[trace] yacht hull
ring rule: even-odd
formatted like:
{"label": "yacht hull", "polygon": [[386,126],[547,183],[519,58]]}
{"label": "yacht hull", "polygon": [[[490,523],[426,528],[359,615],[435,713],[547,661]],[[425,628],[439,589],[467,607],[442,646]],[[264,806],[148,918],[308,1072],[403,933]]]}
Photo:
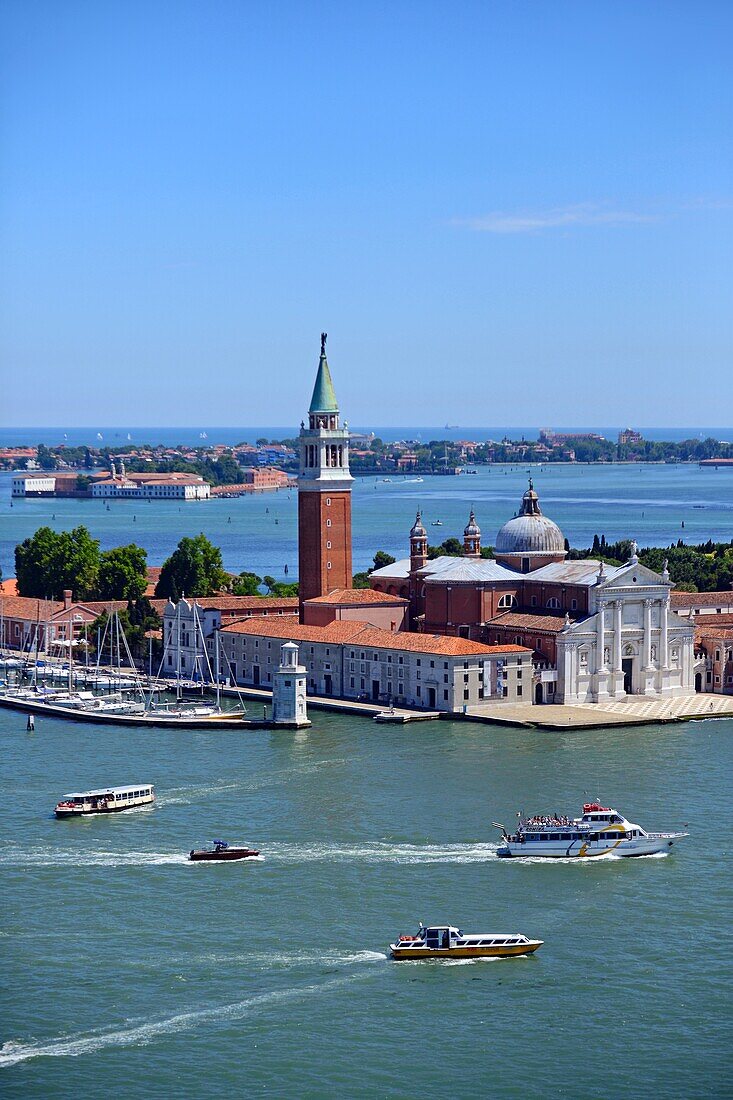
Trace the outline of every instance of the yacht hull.
{"label": "yacht hull", "polygon": [[610,854],[627,858],[651,855],[669,851],[675,841],[685,834],[656,837],[645,837],[634,840],[622,840],[596,843],[575,841],[571,843],[531,842],[521,844],[511,843],[503,845],[497,852],[498,858],[594,858]]}
{"label": "yacht hull", "polygon": [[240,860],[259,856],[259,850],[243,849],[228,849],[220,852],[192,850],[189,854],[189,861],[227,861]]}
{"label": "yacht hull", "polygon": [[456,959],[517,957],[533,953],[542,945],[542,941],[531,941],[526,944],[474,948],[470,947],[438,948],[437,949],[392,945],[391,950],[392,957],[397,960],[438,959]]}

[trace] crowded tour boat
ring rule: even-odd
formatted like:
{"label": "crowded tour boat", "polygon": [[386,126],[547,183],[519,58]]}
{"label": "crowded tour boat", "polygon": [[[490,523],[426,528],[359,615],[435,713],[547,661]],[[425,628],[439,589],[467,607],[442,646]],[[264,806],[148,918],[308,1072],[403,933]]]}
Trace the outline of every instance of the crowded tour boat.
{"label": "crowded tour boat", "polygon": [[155,801],[154,786],[149,784],[113,787],[65,795],[55,807],[56,818],[66,818],[85,815],[117,812],[150,804]]}
{"label": "crowded tour boat", "polygon": [[558,815],[536,816],[524,819],[519,813],[516,832],[510,835],[502,824],[495,822],[493,826],[501,830],[504,842],[497,852],[498,857],[520,857],[533,856],[555,858],[584,858],[611,854],[627,857],[657,854],[668,850],[676,840],[689,834],[681,832],[648,832],[636,824],[629,821],[614,809],[593,802],[584,804],[582,816],[575,818]]}
{"label": "crowded tour boat", "polygon": [[521,933],[502,934],[496,933],[466,934],[454,926],[435,926],[425,927],[421,921],[417,935],[401,935],[395,943],[389,944],[393,959],[463,958],[461,959],[513,957],[531,954],[541,946],[543,941],[529,938]]}

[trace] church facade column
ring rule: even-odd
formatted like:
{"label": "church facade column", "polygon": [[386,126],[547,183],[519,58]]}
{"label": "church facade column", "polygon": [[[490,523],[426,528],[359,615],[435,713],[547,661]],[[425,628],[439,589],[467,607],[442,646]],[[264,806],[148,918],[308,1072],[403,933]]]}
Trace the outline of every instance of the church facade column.
{"label": "church facade column", "polygon": [[605,619],[605,603],[599,602],[597,609],[596,636],[596,700],[608,698],[608,669],[605,654],[606,642]]}
{"label": "church facade column", "polygon": [[613,603],[613,630],[612,665],[614,676],[614,694],[623,694],[623,687],[621,638],[622,626],[622,601],[617,599]]}
{"label": "church facade column", "polygon": [[660,694],[668,695],[671,689],[670,680],[669,657],[668,621],[669,597],[667,593],[660,603],[660,625],[658,655],[658,689]]}
{"label": "church facade column", "polygon": [[644,600],[643,627],[643,665],[644,671],[649,671],[653,668],[651,655],[652,645],[652,599],[648,598]]}

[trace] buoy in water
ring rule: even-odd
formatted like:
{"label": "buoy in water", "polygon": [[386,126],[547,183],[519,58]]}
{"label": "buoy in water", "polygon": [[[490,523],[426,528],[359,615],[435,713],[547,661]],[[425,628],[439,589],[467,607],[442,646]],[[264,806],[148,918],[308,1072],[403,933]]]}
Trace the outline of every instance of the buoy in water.
{"label": "buoy in water", "polygon": [[35,731],[35,717],[33,713],[29,713],[27,717],[27,721],[26,730],[29,731]]}

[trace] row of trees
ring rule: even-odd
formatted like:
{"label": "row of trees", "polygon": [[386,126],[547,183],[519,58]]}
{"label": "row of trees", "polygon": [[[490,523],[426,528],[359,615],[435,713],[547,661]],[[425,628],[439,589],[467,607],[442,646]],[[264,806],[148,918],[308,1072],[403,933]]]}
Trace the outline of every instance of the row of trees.
{"label": "row of trees", "polygon": [[[675,583],[677,590],[694,592],[725,591],[733,587],[733,541],[720,543],[711,540],[690,547],[679,540],[667,547],[649,547],[638,550],[639,561],[656,572],[662,571],[666,559],[671,578]],[[631,540],[622,540],[612,543],[607,542],[605,535],[595,535],[592,547],[583,550],[571,549],[568,554],[569,559],[598,558],[612,565],[621,565],[628,561],[631,551]]]}
{"label": "row of trees", "polygon": [[15,566],[19,595],[41,598],[61,599],[65,589],[71,589],[77,599],[97,600],[116,599],[136,600],[143,596],[147,585],[147,553],[142,547],[132,544],[101,552],[99,541],[92,538],[86,526],[79,526],[70,531],[55,532],[49,527],[39,528],[32,537],[26,539],[15,548]]}
{"label": "row of trees", "polygon": [[[15,548],[16,579],[20,595],[38,598],[61,599],[65,590],[70,589],[77,600],[124,600],[135,603],[144,596],[147,586],[147,551],[133,543],[101,552],[99,541],[93,538],[86,527],[80,526],[70,531],[56,532],[49,527],[42,527]],[[221,552],[204,534],[181,539],[173,553],[164,561],[155,590],[155,597],[178,599],[183,595],[200,598],[226,591],[239,595],[295,596],[299,590],[297,585],[277,581],[271,576],[262,577],[246,571],[235,577],[224,570]]]}

